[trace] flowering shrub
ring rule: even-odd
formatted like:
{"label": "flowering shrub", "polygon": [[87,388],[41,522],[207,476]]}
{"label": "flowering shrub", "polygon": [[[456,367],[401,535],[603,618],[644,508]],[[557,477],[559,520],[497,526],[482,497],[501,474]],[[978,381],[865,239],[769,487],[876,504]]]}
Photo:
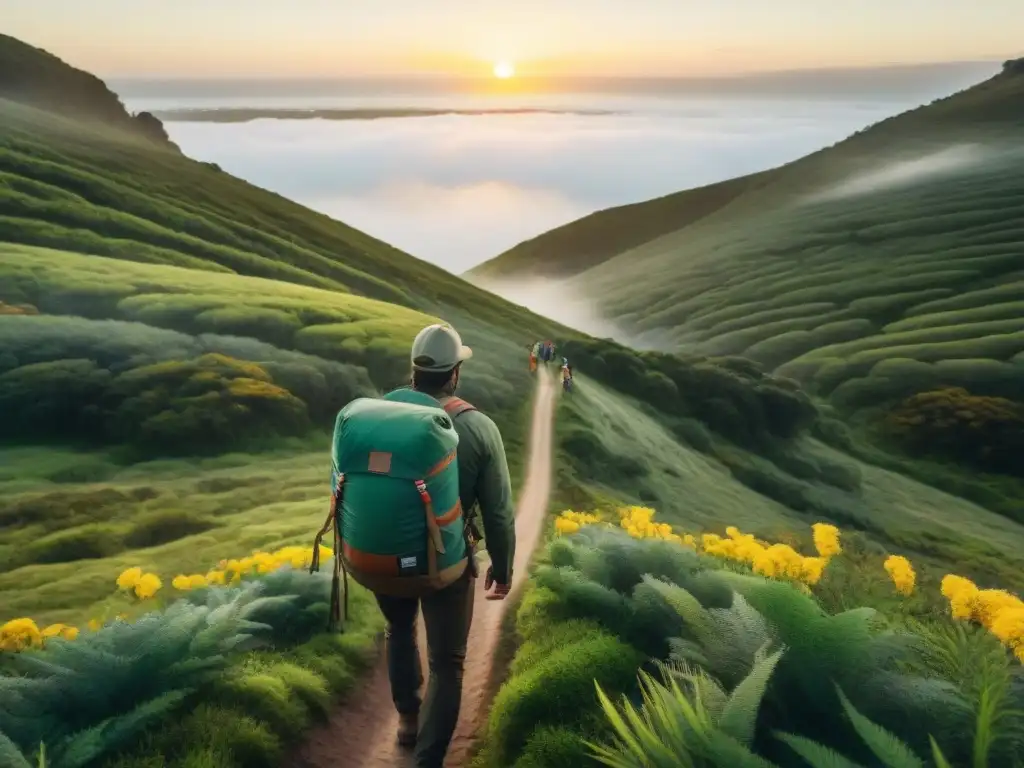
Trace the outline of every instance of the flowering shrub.
{"label": "flowering shrub", "polygon": [[1024,601],[1006,591],[997,589],[979,589],[971,580],[951,574],[944,577],[941,584],[942,594],[949,600],[951,613],[955,619],[971,621],[983,626],[1002,642],[1024,664]]}
{"label": "flowering shrub", "polygon": [[903,556],[891,555],[884,562],[883,567],[889,575],[897,591],[904,596],[909,596],[914,592],[916,577],[915,572],[909,560]]}
{"label": "flowering shrub", "polygon": [[[345,689],[371,657],[367,652],[381,626],[370,595],[355,587],[351,620],[343,634],[324,634],[330,611],[331,575],[286,566],[260,575],[253,566],[253,577],[219,588],[190,588],[194,581],[186,576],[187,590],[179,591],[168,605],[134,594],[147,573],[129,568],[114,581],[145,613],[128,620],[122,615],[108,622],[92,621],[88,632],[60,623],[40,629],[32,619],[17,619],[2,626],[3,649],[33,653],[0,653],[0,767],[22,765],[45,742],[47,765],[60,768],[108,765],[193,765],[194,754],[214,755],[211,764],[227,768],[278,764],[284,745],[328,706],[332,694]],[[233,754],[240,733],[256,728],[262,735],[258,744],[250,744],[244,754]],[[287,549],[265,554],[283,566],[294,553]],[[274,693],[263,709],[259,708],[268,689]],[[217,717],[217,730],[210,731],[210,712]],[[131,756],[115,757],[124,748],[132,751]],[[266,567],[269,558],[252,556]]]}
{"label": "flowering shrub", "polygon": [[[239,583],[244,579],[261,577],[287,567],[297,570],[308,568],[312,561],[312,547],[287,546],[271,552],[257,551],[244,558],[221,560],[215,568],[204,574],[178,574],[171,579],[171,586],[178,593],[200,590],[208,587]],[[47,639],[58,637],[65,640],[74,640],[80,635],[80,628],[61,623],[54,624],[41,629],[33,619],[21,616],[0,625],[0,651],[19,652],[27,649],[44,647]],[[140,603],[152,600],[163,588],[163,581],[157,574],[146,572],[140,567],[131,567],[121,572],[114,581],[120,593],[130,596]],[[86,627],[91,632],[98,632],[107,623],[94,617],[88,621]],[[330,547],[321,547],[321,556],[325,561],[334,555]],[[127,621],[128,615],[120,611],[114,618],[119,621]],[[596,516],[584,516],[580,518],[587,522]]]}
{"label": "flowering shrub", "polygon": [[[837,526],[816,522],[811,529],[817,556],[804,556],[788,544],[766,542],[731,526],[726,527],[724,536],[713,533],[693,534],[675,532],[671,525],[654,521],[655,510],[645,507],[631,506],[617,509],[618,526],[605,520],[608,515],[567,510],[559,515],[555,522],[557,535],[572,535],[586,526],[619,527],[635,539],[653,539],[671,542],[694,549],[702,554],[749,566],[754,573],[768,578],[788,581],[806,589],[818,584],[832,559],[842,554],[841,533]],[[967,578],[948,574],[942,581],[941,590],[949,602],[952,618],[974,622],[986,628],[1024,663],[1024,600],[1004,590],[979,588]],[[916,590],[917,575],[911,562],[903,555],[889,555],[882,565],[897,592],[906,598]]]}
{"label": "flowering shrub", "polygon": [[[964,640],[943,630],[961,629],[933,611],[927,627],[898,613],[890,617],[861,604],[834,611],[824,609],[816,588],[785,573],[769,577],[754,572],[751,553],[771,552],[784,562],[796,556],[837,569],[826,589],[832,589],[848,568],[866,565],[898,591],[909,592],[913,566],[904,559],[864,561],[852,542],[842,555],[842,531],[819,527],[819,543],[832,557],[763,541],[732,527],[708,541],[715,554],[706,551],[704,535],[695,534],[696,548],[682,545],[659,527],[637,537],[622,520],[641,518],[657,525],[657,516],[608,510],[571,535],[559,535],[550,543],[546,562],[537,565],[516,623],[525,642],[512,667],[521,671],[587,633],[608,633],[644,655],[638,671],[663,673],[667,691],[674,679],[681,684],[667,711],[634,686],[615,692],[633,704],[636,716],[622,720],[643,729],[652,728],[662,713],[664,729],[642,739],[637,732],[609,745],[610,714],[603,727],[593,721],[602,713],[600,700],[573,698],[578,704],[555,724],[537,721],[507,730],[495,711],[485,746],[493,760],[479,765],[589,765],[601,753],[617,766],[689,765],[721,768],[754,765],[788,768],[881,764],[855,723],[868,723],[868,731],[888,730],[884,738],[912,755],[932,755],[932,736],[950,765],[1003,766],[1024,745],[1007,719],[1024,701],[1024,689],[988,687],[984,700],[978,686],[986,684],[971,670],[984,651],[993,679],[1004,673],[1015,680],[1020,668],[995,642],[963,625]],[[542,700],[556,712],[559,697],[554,682],[563,672],[555,668],[506,686],[505,697]],[[794,740],[822,755],[829,752],[831,762],[805,762],[791,747]],[[687,718],[705,708],[709,731],[689,734]],[[571,735],[597,749],[582,755],[574,751]],[[551,750],[562,762],[534,759]]]}
{"label": "flowering shrub", "polygon": [[[803,556],[787,544],[765,542],[732,526],[727,527],[725,536],[709,533],[701,534],[699,541],[696,535],[688,533],[677,533],[669,524],[654,521],[656,511],[646,507],[631,506],[617,509],[618,526],[635,539],[657,539],[675,543],[700,551],[708,555],[751,566],[754,572],[770,578],[782,578],[812,586],[819,582],[831,557],[841,552],[838,528],[818,522],[813,529],[818,556]],[[582,526],[606,524],[600,514],[584,513],[568,510],[559,515],[555,522],[556,532],[560,535],[576,534]]]}

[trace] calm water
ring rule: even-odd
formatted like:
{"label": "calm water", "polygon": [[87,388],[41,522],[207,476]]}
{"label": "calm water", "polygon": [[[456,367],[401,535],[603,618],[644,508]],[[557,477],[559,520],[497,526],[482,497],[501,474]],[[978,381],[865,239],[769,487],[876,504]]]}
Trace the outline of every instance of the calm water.
{"label": "calm water", "polygon": [[572,110],[610,110],[617,114],[450,115],[372,120],[258,120],[246,123],[167,122],[167,130],[189,156],[218,163],[227,171],[328,214],[458,274],[524,240],[596,210],[653,197],[778,165],[830,144],[871,123],[984,78],[988,70],[977,66],[908,81],[863,79],[835,87],[754,83],[716,95],[712,87],[682,88],[623,83],[530,94],[485,95],[431,84],[200,84],[113,84],[131,110],[214,107],[323,108],[421,107],[447,109],[532,108]]}

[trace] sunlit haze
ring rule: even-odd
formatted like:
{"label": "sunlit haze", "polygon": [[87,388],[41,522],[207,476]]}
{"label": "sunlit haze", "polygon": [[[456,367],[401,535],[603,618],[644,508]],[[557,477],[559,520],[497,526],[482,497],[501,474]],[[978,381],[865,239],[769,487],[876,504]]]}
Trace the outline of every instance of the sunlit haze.
{"label": "sunlit haze", "polygon": [[371,4],[332,0],[183,0],[140,3],[136,0],[0,0],[4,32],[58,53],[69,62],[104,76],[217,77],[253,76],[320,77],[428,73],[489,76],[498,62],[515,62],[517,75],[707,75],[754,71],[1001,58],[1020,51],[1021,0],[931,0],[864,0],[843,4],[799,0],[695,2],[691,0],[560,0],[524,0],[504,4],[451,0],[380,0]]}

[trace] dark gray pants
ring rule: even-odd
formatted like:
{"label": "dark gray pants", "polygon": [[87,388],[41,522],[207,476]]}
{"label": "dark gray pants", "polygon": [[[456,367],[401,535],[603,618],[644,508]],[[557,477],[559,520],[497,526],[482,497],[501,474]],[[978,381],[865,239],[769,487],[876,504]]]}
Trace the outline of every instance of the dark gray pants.
{"label": "dark gray pants", "polygon": [[387,622],[386,637],[387,661],[393,701],[400,714],[417,714],[421,707],[419,688],[423,678],[416,638],[416,620],[421,602],[426,630],[430,673],[415,751],[416,768],[441,768],[458,720],[461,702],[463,673],[469,630],[472,619],[475,579],[467,568],[466,574],[453,584],[425,598],[399,598],[381,595],[375,597]]}

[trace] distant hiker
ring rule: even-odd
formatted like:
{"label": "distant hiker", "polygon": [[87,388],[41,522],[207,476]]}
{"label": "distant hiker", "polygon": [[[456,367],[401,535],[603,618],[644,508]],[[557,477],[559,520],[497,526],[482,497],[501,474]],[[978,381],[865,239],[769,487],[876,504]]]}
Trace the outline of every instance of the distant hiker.
{"label": "distant hiker", "polygon": [[568,393],[571,393],[573,386],[572,371],[567,359],[563,358],[561,370],[563,390]]}
{"label": "distant hiker", "polygon": [[529,367],[530,373],[535,373],[537,369],[538,360],[540,353],[540,342],[535,342],[530,351]]}
{"label": "distant hiker", "polygon": [[[412,342],[412,384],[378,399],[362,398],[351,403],[338,415],[333,450],[337,520],[336,548],[340,538],[341,563],[355,580],[372,591],[386,620],[386,651],[392,697],[399,714],[398,744],[415,750],[416,768],[441,768],[459,716],[463,672],[477,573],[473,550],[480,537],[473,512],[478,505],[491,562],[483,583],[487,599],[502,600],[509,592],[515,546],[514,512],[510,479],[502,438],[494,421],[455,395],[463,364],[473,353],[448,324],[425,327]],[[418,696],[422,676],[415,626],[421,604],[428,638],[429,680],[425,702]]]}

